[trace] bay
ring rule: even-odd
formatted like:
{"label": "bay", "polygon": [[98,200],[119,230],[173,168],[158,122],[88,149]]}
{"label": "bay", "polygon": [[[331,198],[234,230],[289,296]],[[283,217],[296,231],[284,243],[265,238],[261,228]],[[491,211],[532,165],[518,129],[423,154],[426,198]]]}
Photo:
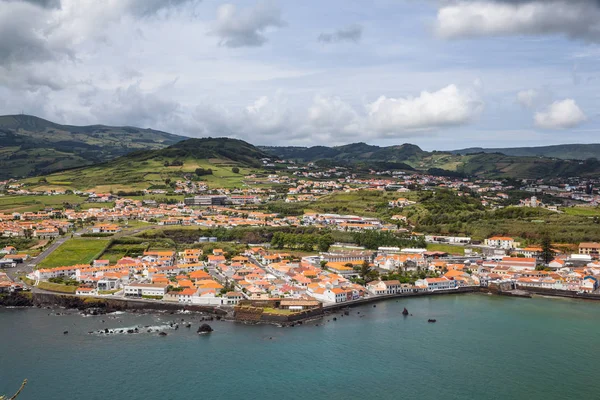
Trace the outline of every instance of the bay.
{"label": "bay", "polygon": [[[25,377],[30,381],[19,399],[232,399],[397,399],[403,397],[426,399],[562,399],[597,398],[600,387],[597,377],[600,334],[600,303],[572,300],[539,298],[525,299],[469,294],[393,300],[352,308],[349,317],[339,312],[316,322],[288,328],[246,325],[221,321],[209,322],[216,332],[200,336],[195,333],[200,323],[198,316],[157,314],[82,317],[75,312],[58,316],[45,309],[0,309],[0,394],[12,394]],[[167,330],[168,336],[160,337],[155,333],[104,336],[87,334],[98,329],[162,324],[182,318],[193,323],[192,329]],[[405,306],[413,316],[403,317],[400,313]],[[437,323],[427,323],[432,317]]]}

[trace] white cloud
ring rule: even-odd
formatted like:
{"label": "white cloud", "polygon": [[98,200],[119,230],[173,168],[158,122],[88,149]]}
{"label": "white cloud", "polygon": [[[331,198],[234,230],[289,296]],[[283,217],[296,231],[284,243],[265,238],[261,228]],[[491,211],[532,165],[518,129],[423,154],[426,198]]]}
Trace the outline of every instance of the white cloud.
{"label": "white cloud", "polygon": [[600,41],[600,3],[596,0],[516,0],[510,1],[486,0],[467,1],[463,0],[442,5],[438,11],[436,25],[436,30],[441,37],[452,38],[484,36],[519,35],[563,34],[572,38],[578,38],[593,41]]}
{"label": "white cloud", "polygon": [[353,107],[338,97],[329,97],[318,95],[313,100],[312,104],[309,106],[307,119],[311,129],[318,135],[327,134],[346,137],[359,134],[364,131],[364,120]]}
{"label": "white cloud", "polygon": [[584,122],[587,118],[583,112],[573,99],[566,99],[564,100],[555,102],[545,109],[535,114],[534,119],[536,126],[545,129],[563,129],[572,128]]}
{"label": "white cloud", "polygon": [[233,4],[224,4],[219,7],[217,11],[217,17],[213,29],[210,33],[219,37],[221,45],[229,47],[252,47],[261,46],[268,40],[264,33],[270,28],[283,27],[285,24],[281,17],[281,10],[273,1],[260,1],[251,8],[239,9]]}
{"label": "white cloud", "polygon": [[517,102],[523,106],[528,108],[532,108],[536,102],[539,96],[539,93],[534,89],[530,89],[526,90],[518,91],[517,96]]}
{"label": "white cloud", "polygon": [[115,24],[128,17],[148,17],[161,11],[188,3],[197,3],[201,0],[107,0],[102,2],[94,0],[32,0],[24,1],[0,0],[0,65],[17,65],[50,60],[63,61],[67,57],[71,59],[76,58],[76,46],[90,39],[106,42],[107,32],[115,28],[110,24]]}
{"label": "white cloud", "polygon": [[426,130],[448,126],[453,126],[465,124],[471,121],[482,111],[484,104],[475,91],[469,90],[461,90],[455,85],[450,85],[435,92],[423,91],[418,97],[396,98],[388,98],[383,96],[368,106],[369,112],[369,123],[372,129],[381,134],[390,136],[396,133],[405,131]]}
{"label": "white cloud", "polygon": [[194,116],[194,123],[201,127],[197,130],[206,135],[229,135],[248,140],[254,143],[265,144],[279,143],[308,144],[322,143],[335,144],[347,143],[352,141],[382,138],[404,138],[414,136],[416,131],[430,131],[447,127],[467,124],[479,114],[483,107],[483,103],[474,91],[460,89],[453,84],[433,93],[424,91],[416,98],[407,97],[398,99],[382,96],[374,102],[355,107],[337,96],[316,95],[308,104],[291,103],[289,95],[279,92],[272,96],[261,96],[246,107],[232,107],[209,105],[197,107]]}

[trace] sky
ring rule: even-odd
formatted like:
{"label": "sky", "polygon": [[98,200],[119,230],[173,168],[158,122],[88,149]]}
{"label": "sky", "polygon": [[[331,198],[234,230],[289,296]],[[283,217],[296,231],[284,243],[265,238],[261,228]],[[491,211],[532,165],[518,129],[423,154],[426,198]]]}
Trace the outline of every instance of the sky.
{"label": "sky", "polygon": [[382,145],[414,143],[428,150],[445,150],[469,147],[509,147],[600,142],[600,121],[597,110],[600,87],[600,0],[236,0],[0,0],[0,114],[32,114],[55,122],[79,125],[100,124],[152,128],[190,137],[236,137],[257,145],[331,146],[359,142]]}

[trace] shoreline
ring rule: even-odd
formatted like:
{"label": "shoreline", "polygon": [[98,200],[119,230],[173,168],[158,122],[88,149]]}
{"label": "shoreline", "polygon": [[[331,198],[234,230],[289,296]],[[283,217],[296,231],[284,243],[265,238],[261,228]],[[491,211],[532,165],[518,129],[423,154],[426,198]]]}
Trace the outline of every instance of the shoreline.
{"label": "shoreline", "polygon": [[60,293],[50,293],[22,292],[0,296],[0,307],[13,309],[18,308],[35,308],[56,307],[82,311],[91,310],[95,315],[106,314],[114,312],[181,312],[200,313],[214,316],[222,320],[237,322],[250,325],[263,324],[269,324],[283,327],[293,326],[320,319],[328,315],[354,307],[395,299],[475,293],[520,298],[544,297],[573,299],[578,300],[600,300],[600,296],[588,294],[572,293],[559,293],[549,290],[521,290],[517,292],[492,290],[484,287],[464,287],[466,288],[413,293],[401,293],[370,297],[342,303],[323,305],[321,309],[306,310],[301,313],[283,316],[279,315],[267,315],[258,320],[249,320],[235,316],[235,306],[223,307],[161,302],[152,302],[141,299],[118,299],[80,296]]}

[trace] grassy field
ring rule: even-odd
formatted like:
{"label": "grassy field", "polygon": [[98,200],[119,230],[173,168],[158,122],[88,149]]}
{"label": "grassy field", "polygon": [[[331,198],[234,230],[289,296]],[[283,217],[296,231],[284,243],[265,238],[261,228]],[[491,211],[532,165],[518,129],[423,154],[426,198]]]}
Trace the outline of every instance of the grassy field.
{"label": "grassy field", "polygon": [[565,208],[561,210],[567,215],[578,216],[594,217],[596,216],[600,217],[600,207],[568,207],[570,208]]}
{"label": "grassy field", "polygon": [[439,251],[444,252],[455,255],[457,254],[462,255],[464,255],[464,247],[460,246],[455,246],[447,244],[441,244],[436,243],[434,244],[427,244],[427,250],[432,251]]}
{"label": "grassy field", "polygon": [[137,244],[112,244],[107,247],[100,257],[102,259],[109,260],[111,264],[116,262],[120,259],[127,256],[136,257],[143,254],[143,252],[147,250],[149,246],[148,242]]}
{"label": "grassy field", "polygon": [[32,212],[42,210],[46,207],[61,207],[65,204],[69,204],[73,205],[83,203],[87,198],[74,195],[55,195],[51,196],[43,195],[38,196],[0,196],[0,212],[4,213],[15,212]]}
{"label": "grassy field", "polygon": [[62,266],[67,266],[79,264],[88,264],[101,254],[105,249],[109,243],[109,239],[74,238],[67,241],[45,259],[45,260],[37,266],[40,268],[50,268]]}
{"label": "grassy field", "polygon": [[[23,182],[35,188],[41,185],[64,190],[68,189],[91,190],[98,192],[136,191],[156,187],[166,187],[166,181],[182,180],[186,174],[193,176],[194,172],[197,168],[211,169],[214,174],[202,176],[201,179],[211,188],[231,188],[244,186],[243,182],[244,176],[253,172],[253,170],[227,160],[213,159],[202,160],[190,158],[182,160],[183,166],[166,166],[162,159],[152,159],[142,160],[122,158],[106,163],[79,169],[64,171],[45,176],[46,182],[40,183],[39,178],[26,178]],[[235,165],[241,170],[236,174],[231,171]]]}
{"label": "grassy field", "polygon": [[304,211],[309,212],[352,214],[364,216],[370,216],[387,217],[400,212],[398,209],[393,209],[388,206],[388,202],[402,197],[410,199],[412,193],[404,193],[362,190],[348,193],[336,193],[325,196],[310,204]]}
{"label": "grassy field", "polygon": [[77,291],[77,286],[59,284],[50,282],[41,281],[38,285],[37,287],[40,289],[55,292],[73,294]]}

